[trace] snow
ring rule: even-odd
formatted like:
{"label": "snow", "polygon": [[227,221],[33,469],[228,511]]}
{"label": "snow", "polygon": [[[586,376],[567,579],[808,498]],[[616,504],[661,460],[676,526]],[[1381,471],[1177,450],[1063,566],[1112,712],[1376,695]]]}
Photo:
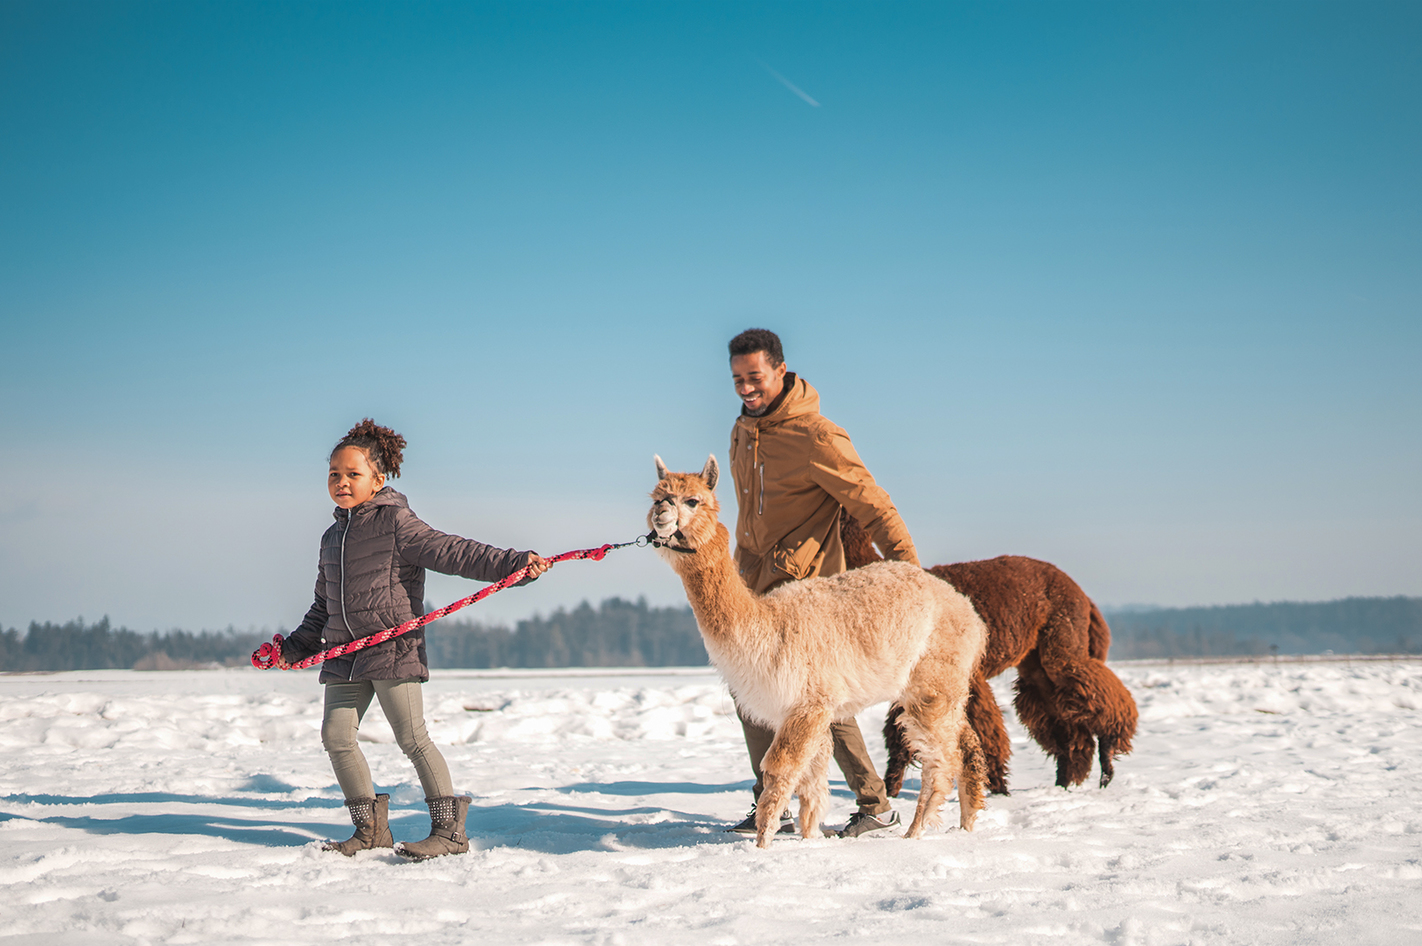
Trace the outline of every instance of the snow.
{"label": "snow", "polygon": [[[1052,765],[1012,720],[1012,796],[991,796],[974,833],[940,829],[915,842],[892,837],[777,841],[768,852],[721,830],[749,807],[749,773],[730,698],[711,671],[438,672],[426,689],[427,716],[461,789],[473,795],[470,854],[410,864],[385,851],[348,858],[318,850],[316,839],[348,836],[350,826],[318,738],[321,689],[314,674],[242,670],[153,673],[113,671],[0,676],[0,944],[241,944],[388,943],[396,935],[417,943],[944,943],[1422,943],[1422,811],[1422,660],[1197,665],[1133,662],[1113,665],[1141,704],[1140,732],[1110,788],[1056,789]],[[414,775],[374,706],[361,734],[378,786],[391,792],[395,838],[422,838],[429,823]],[[878,758],[882,706],[860,718]],[[833,816],[847,818],[853,797],[835,781]],[[918,781],[911,777],[897,806],[907,816]],[[1008,707],[1010,679],[998,680],[999,699]]]}

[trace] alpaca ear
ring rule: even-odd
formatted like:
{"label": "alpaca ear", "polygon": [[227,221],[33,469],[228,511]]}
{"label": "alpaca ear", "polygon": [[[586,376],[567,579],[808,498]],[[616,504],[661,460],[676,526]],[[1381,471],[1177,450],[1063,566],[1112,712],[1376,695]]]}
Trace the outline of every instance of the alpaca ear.
{"label": "alpaca ear", "polygon": [[669,471],[659,455],[654,455],[654,460],[658,475],[659,480],[664,479],[668,476]]}
{"label": "alpaca ear", "polygon": [[709,489],[714,490],[719,477],[719,468],[716,460],[713,454],[708,457],[707,462],[701,473],[701,477],[705,480]]}

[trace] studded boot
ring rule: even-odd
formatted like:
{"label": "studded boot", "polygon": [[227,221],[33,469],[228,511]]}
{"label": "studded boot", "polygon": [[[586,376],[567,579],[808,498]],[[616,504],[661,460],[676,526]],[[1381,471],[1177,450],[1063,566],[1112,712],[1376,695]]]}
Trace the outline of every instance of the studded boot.
{"label": "studded boot", "polygon": [[322,850],[338,852],[350,857],[360,850],[393,847],[393,839],[388,824],[388,794],[379,794],[373,798],[349,799],[345,802],[356,830],[351,838],[343,842],[327,841],[322,846]]}
{"label": "studded boot", "polygon": [[429,808],[432,825],[430,835],[422,841],[394,845],[396,853],[414,860],[422,860],[443,855],[466,853],[469,849],[465,826],[468,809],[472,799],[468,796],[444,796],[425,799]]}

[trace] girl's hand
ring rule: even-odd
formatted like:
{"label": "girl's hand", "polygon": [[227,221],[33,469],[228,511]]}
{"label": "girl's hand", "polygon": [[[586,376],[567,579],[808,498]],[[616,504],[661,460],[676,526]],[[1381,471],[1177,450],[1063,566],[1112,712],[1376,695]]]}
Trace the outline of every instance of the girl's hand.
{"label": "girl's hand", "polygon": [[528,570],[528,580],[533,580],[545,573],[551,567],[551,563],[536,553],[530,552],[527,564]]}

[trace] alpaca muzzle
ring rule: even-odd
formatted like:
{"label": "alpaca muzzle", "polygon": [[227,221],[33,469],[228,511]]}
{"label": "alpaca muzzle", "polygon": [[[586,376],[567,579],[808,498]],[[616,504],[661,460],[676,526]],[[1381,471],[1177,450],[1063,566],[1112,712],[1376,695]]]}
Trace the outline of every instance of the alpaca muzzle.
{"label": "alpaca muzzle", "polygon": [[669,536],[663,537],[655,530],[651,531],[645,538],[652,547],[660,549],[666,549],[682,553],[695,553],[697,549],[684,545],[674,545],[671,541],[676,540],[685,544],[687,540],[682,530],[678,529]]}

